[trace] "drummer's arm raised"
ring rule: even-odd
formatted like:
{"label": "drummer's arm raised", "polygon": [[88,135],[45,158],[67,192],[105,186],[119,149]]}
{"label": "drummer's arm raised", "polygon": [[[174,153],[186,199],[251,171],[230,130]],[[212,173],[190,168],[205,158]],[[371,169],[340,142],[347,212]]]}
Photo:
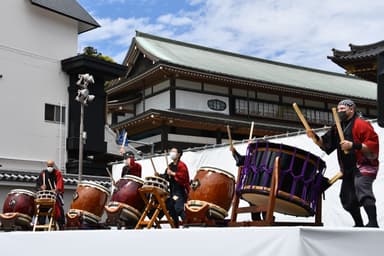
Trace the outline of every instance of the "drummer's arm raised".
{"label": "drummer's arm raised", "polygon": [[321,148],[325,147],[324,146],[324,145],[322,137],[320,137],[316,134],[314,130],[310,129],[312,130],[307,130],[306,132],[308,137],[312,139],[314,143],[318,145]]}

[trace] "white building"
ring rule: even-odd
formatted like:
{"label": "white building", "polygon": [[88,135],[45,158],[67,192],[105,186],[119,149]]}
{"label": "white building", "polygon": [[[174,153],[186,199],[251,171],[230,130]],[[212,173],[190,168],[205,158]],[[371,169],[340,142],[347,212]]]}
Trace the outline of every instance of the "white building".
{"label": "white building", "polygon": [[[68,88],[70,81],[70,76],[63,70],[61,61],[77,55],[78,35],[79,34],[100,26],[75,0],[50,1],[46,0],[6,0],[1,2],[0,29],[1,33],[0,42],[0,116],[1,120],[0,139],[0,212],[2,212],[2,205],[7,194],[12,189],[21,188],[34,190],[35,181],[40,170],[44,167],[47,159],[54,159],[58,167],[63,170],[65,165],[67,156],[66,147],[66,140],[68,132],[68,106],[69,98]],[[77,182],[76,175],[66,175],[64,178],[66,191],[65,198],[67,209],[72,198],[72,192],[76,187]],[[95,179],[100,181],[107,180],[100,177]]]}
{"label": "white building", "polygon": [[41,170],[46,159],[55,159],[60,169],[64,166],[66,158],[65,141],[67,130],[66,106],[68,102],[68,91],[69,77],[61,68],[61,60],[77,55],[78,34],[100,26],[75,0],[58,1],[26,0],[6,0],[1,2],[0,29],[2,33],[0,40],[0,115],[2,122],[0,136],[0,163],[3,168],[10,170]]}

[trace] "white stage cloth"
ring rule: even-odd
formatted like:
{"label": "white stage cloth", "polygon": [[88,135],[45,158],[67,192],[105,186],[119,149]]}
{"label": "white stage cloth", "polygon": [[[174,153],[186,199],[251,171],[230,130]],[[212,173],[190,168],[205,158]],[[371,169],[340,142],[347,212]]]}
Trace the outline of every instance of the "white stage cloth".
{"label": "white stage cloth", "polygon": [[245,255],[272,256],[287,255],[303,256],[328,255],[362,255],[367,256],[381,254],[384,249],[384,231],[380,229],[371,229],[365,228],[355,229],[351,228],[343,229],[316,227],[243,227],[241,228],[190,228],[174,230],[170,229],[132,230],[96,230],[44,232],[18,232],[0,233],[0,242],[2,255],[26,255],[30,256],[48,254],[57,256],[80,255],[102,256],[111,255],[157,255],[178,256],[215,255],[219,256],[232,255],[240,256]]}

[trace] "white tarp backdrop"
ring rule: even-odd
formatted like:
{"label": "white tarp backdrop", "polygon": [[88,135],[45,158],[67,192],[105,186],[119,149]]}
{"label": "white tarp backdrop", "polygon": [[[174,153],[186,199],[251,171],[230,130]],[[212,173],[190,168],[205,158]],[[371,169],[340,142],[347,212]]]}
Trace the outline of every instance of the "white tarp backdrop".
{"label": "white tarp backdrop", "polygon": [[[191,180],[195,175],[196,171],[203,166],[211,166],[225,170],[237,176],[237,168],[234,160],[229,150],[228,146],[219,147],[206,149],[195,152],[185,152],[182,157],[182,161],[184,161],[188,167]],[[324,225],[330,227],[349,227],[353,226],[353,221],[347,212],[343,209],[339,200],[340,181],[338,181],[325,192],[325,200],[323,200],[323,209],[322,213]],[[329,178],[333,177],[339,170],[335,151],[329,156],[317,147],[304,133],[300,135],[282,137],[268,140],[275,143],[280,143],[296,147],[310,152],[315,155],[319,156],[326,162],[327,168],[324,176]],[[384,190],[384,129],[379,127],[376,122],[373,122],[374,129],[378,133],[380,142],[380,164],[379,173],[374,185],[374,191],[377,201],[378,216],[379,226],[384,227],[384,195],[380,192]],[[142,164],[142,177],[153,176],[153,169],[149,159],[137,161]],[[312,217],[308,218],[299,218],[286,215],[276,214],[276,221],[310,221]],[[157,171],[163,173],[166,167],[165,156],[163,156],[153,158]],[[115,180],[119,180],[123,164],[117,164],[113,166],[113,176]],[[240,154],[245,154],[247,143],[234,145]],[[238,220],[250,220],[250,214],[242,214],[238,216]],[[367,218],[362,208],[363,219],[367,222]],[[248,205],[245,201],[240,205]]]}

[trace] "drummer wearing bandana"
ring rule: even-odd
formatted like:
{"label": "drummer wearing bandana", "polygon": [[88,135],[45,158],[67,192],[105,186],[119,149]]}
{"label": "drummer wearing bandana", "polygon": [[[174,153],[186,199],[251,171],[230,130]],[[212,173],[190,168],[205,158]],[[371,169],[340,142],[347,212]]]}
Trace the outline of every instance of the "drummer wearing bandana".
{"label": "drummer wearing bandana", "polygon": [[[65,221],[64,208],[63,210],[64,202],[63,198],[64,190],[64,184],[62,175],[61,171],[56,168],[54,160],[47,160],[47,168],[42,171],[37,179],[36,184],[37,190],[51,190],[55,191],[57,196],[56,199],[55,211],[56,213],[56,219],[60,229],[62,230],[64,227]],[[42,225],[45,223],[45,216],[40,216],[38,220],[39,224]]]}
{"label": "drummer wearing bandana", "polygon": [[161,177],[169,181],[170,187],[170,196],[166,202],[167,208],[169,212],[175,223],[177,228],[179,224],[179,217],[184,220],[185,218],[184,204],[186,203],[190,186],[189,184],[190,180],[187,166],[184,162],[180,160],[183,153],[181,149],[177,148],[172,148],[169,154],[172,161],[168,166],[164,173],[159,175]]}
{"label": "drummer wearing bandana", "polygon": [[141,177],[142,173],[142,166],[138,163],[135,161],[135,157],[133,153],[130,151],[123,153],[123,156],[125,160],[125,165],[122,169],[122,172],[121,177],[123,177],[125,175],[133,175],[139,177]]}
{"label": "drummer wearing bandana", "polygon": [[335,125],[326,133],[320,137],[312,130],[307,131],[307,135],[314,140],[319,147],[328,154],[336,150],[341,171],[343,172],[343,179],[340,194],[340,198],[344,209],[350,213],[355,223],[355,227],[364,227],[360,209],[362,205],[368,217],[368,223],[365,227],[378,227],[375,199],[372,188],[373,183],[377,175],[379,163],[378,159],[379,151],[379,145],[378,136],[369,122],[364,121],[356,113],[356,105],[351,99],[339,101],[337,109],[344,135],[345,141],[340,141]]}

